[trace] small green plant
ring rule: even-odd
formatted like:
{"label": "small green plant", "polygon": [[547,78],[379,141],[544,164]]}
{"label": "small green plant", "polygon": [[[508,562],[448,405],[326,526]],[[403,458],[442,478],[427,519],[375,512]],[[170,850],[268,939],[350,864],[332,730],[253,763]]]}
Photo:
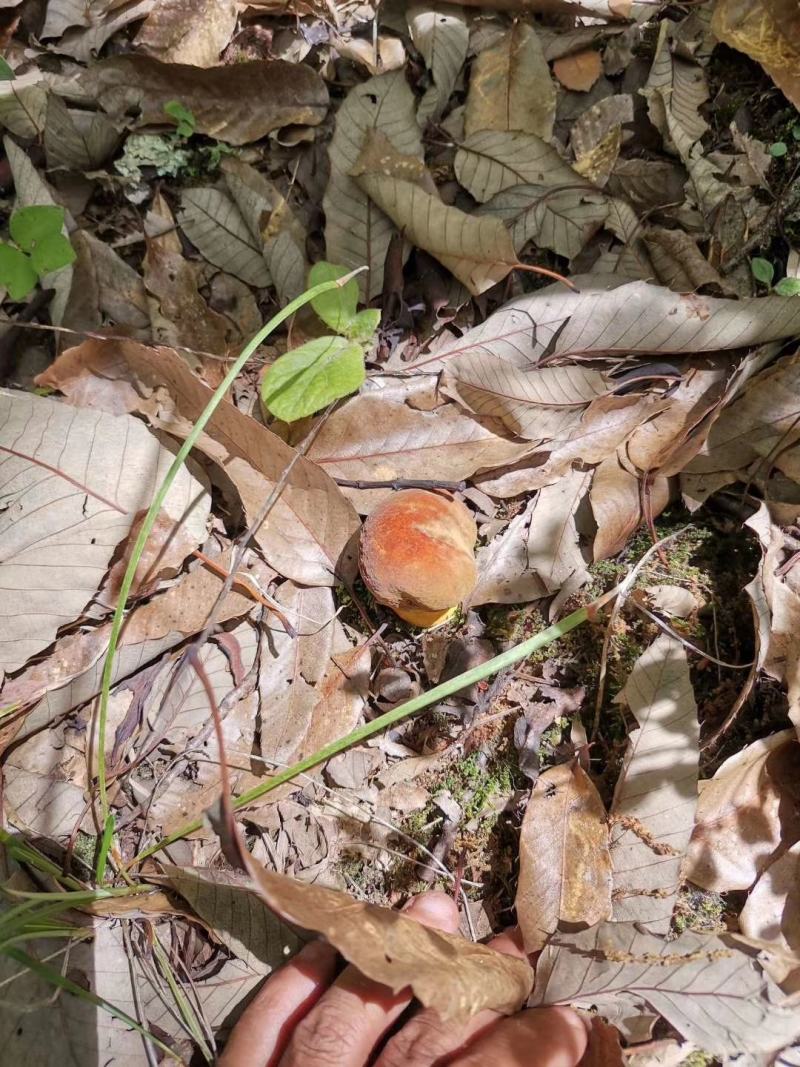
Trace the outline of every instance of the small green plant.
{"label": "small green plant", "polygon": [[193,112],[184,105],[178,100],[174,99],[166,103],[163,108],[164,112],[176,121],[175,133],[182,138],[189,138],[195,133],[197,123]]}
{"label": "small green plant", "polygon": [[780,296],[793,296],[800,295],[800,278],[790,277],[782,278],[774,284],[775,269],[773,264],[768,260],[761,257],[754,257],[751,261],[751,271],[756,280],[767,286],[771,291]]}
{"label": "small green plant", "polygon": [[[376,309],[357,310],[359,292],[357,282],[353,280],[340,288],[327,291],[312,300],[312,307],[319,317],[335,334],[313,339],[278,358],[267,371],[262,383],[262,400],[269,413],[286,422],[292,422],[321,410],[333,401],[357,391],[365,379],[365,346],[372,339],[380,320],[380,311]],[[322,261],[311,267],[308,280],[309,287],[340,278],[348,272],[343,267]]]}
{"label": "small green plant", "polygon": [[[770,145],[768,151],[775,158],[780,158],[786,156],[789,150],[785,141],[777,141]],[[800,141],[800,123],[795,123],[791,128],[791,135],[794,141]]]}
{"label": "small green plant", "polygon": [[42,277],[75,261],[76,255],[68,239],[62,232],[64,221],[64,210],[56,205],[39,205],[22,208],[12,214],[9,225],[9,232],[13,243],[0,242],[0,285],[4,286],[13,300],[22,300],[33,290]]}

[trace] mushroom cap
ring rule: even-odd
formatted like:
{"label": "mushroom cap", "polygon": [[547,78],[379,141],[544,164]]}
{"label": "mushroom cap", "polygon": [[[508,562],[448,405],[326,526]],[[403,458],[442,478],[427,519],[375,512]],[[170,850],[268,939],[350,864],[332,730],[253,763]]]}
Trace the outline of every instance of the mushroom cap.
{"label": "mushroom cap", "polygon": [[410,489],[395,493],[370,514],[362,529],[360,544],[360,570],[365,583],[377,601],[415,625],[430,626],[445,618],[474,588],[478,576],[473,552],[477,536],[476,525],[467,507],[447,495],[425,490]]}

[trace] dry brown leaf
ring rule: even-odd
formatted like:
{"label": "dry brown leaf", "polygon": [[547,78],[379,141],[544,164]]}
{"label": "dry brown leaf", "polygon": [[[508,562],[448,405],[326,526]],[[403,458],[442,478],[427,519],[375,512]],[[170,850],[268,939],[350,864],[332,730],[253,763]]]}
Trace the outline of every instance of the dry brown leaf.
{"label": "dry brown leaf", "polygon": [[722,892],[749,888],[760,874],[800,838],[800,807],[798,803],[800,775],[800,745],[793,730],[785,730],[753,743],[724,762],[710,781],[702,782],[695,826],[683,871],[685,877],[708,890]]}
{"label": "dry brown leaf", "polygon": [[518,1010],[530,993],[534,973],[526,961],[499,954],[486,947],[417,923],[396,911],[353,899],[347,894],[315,885],[305,884],[260,867],[247,852],[241,856],[251,880],[252,890],[284,921],[323,935],[342,955],[364,975],[396,992],[409,987],[425,1007],[433,1008],[445,1019],[462,1022],[484,1009],[510,1014]]}
{"label": "dry brown leaf", "polygon": [[146,17],[133,43],[144,52],[164,62],[202,67],[210,67],[217,64],[221,53],[228,43],[236,26],[238,6],[236,0],[159,0],[157,7]]}
{"label": "dry brown leaf", "polygon": [[[387,378],[385,387],[370,391],[370,386],[381,384],[379,379],[371,378],[365,391],[342,404],[325,422],[308,452],[308,457],[333,477],[351,480],[424,479],[463,480],[480,470],[488,470],[509,463],[530,451],[530,445],[501,435],[501,427],[488,420],[482,421],[466,413],[458,405],[437,403],[431,411],[414,406],[414,399],[420,391],[420,378],[398,382]],[[346,490],[360,509],[367,512],[392,490]]]}
{"label": "dry brown leaf", "polygon": [[[800,302],[774,296],[732,301],[693,294],[675,294],[668,289],[638,281],[619,284],[618,279],[590,276],[578,279],[579,294],[554,285],[510,301],[481,324],[436,351],[406,365],[406,370],[439,370],[448,366],[452,373],[479,373],[479,362],[486,377],[503,364],[529,369],[547,352],[548,358],[606,356],[613,353],[704,352],[744,347],[800,333]],[[780,390],[789,393],[791,373]]]}
{"label": "dry brown leaf", "polygon": [[62,325],[68,328],[83,331],[113,324],[123,328],[126,335],[142,341],[151,340],[150,323],[146,291],[141,276],[121,258],[110,245],[102,241],[87,230],[79,230],[70,235],[70,239],[77,258],[72,265],[72,283]]}
{"label": "dry brown leaf", "polygon": [[147,251],[143,264],[144,284],[150,296],[149,302],[153,341],[157,343],[189,349],[195,352],[226,355],[235,340],[229,321],[211,309],[199,291],[197,266],[184,259],[179,245],[175,248],[174,218],[160,191],[153,199],[151,210],[153,216],[165,224],[165,235],[147,239]]}
{"label": "dry brown leaf", "polygon": [[588,92],[602,74],[602,58],[600,52],[594,49],[587,49],[556,59],[553,65],[553,72],[561,84],[566,88],[573,91]]}
{"label": "dry brown leaf", "polygon": [[[171,349],[152,349],[130,342],[89,341],[64,353],[39,381],[63,392],[78,404],[109,404],[112,410],[141,411],[158,427],[184,437],[210,399],[211,391],[189,368],[187,362]],[[255,538],[271,565],[281,574],[308,585],[331,585],[340,580],[347,580],[355,574],[354,538],[360,526],[357,514],[328,475],[302,456],[293,466],[292,473],[267,522],[262,525]],[[239,493],[249,522],[254,519],[273,487],[295,455],[295,451],[265,427],[226,402],[218,407],[197,447],[216,462]]]}
{"label": "dry brown leaf", "polygon": [[712,29],[718,39],[746,54],[760,63],[784,94],[796,107],[800,107],[800,21],[796,5],[790,0],[718,0],[713,9]]}
{"label": "dry brown leaf", "polygon": [[434,1],[412,5],[405,13],[412,41],[421,54],[433,80],[419,104],[417,112],[418,122],[422,125],[430,119],[437,119],[446,108],[466,58],[469,44],[469,26],[466,15],[461,8],[454,5]]}
{"label": "dry brown leaf", "polygon": [[165,121],[164,105],[177,99],[192,107],[197,131],[238,146],[259,139],[285,125],[317,125],[324,119],[329,103],[327,90],[320,76],[308,66],[280,61],[256,61],[206,68],[174,63],[164,63],[145,55],[121,55],[95,63],[81,75],[81,84],[114,119],[121,119],[133,108],[138,109],[137,125],[163,125]]}
{"label": "dry brown leaf", "polygon": [[534,27],[527,22],[517,21],[494,44],[480,52],[473,62],[465,118],[465,131],[468,136],[479,131],[496,130],[529,133],[547,140],[552,136],[554,122],[556,94],[548,65]]}
{"label": "dry brown leaf", "polygon": [[604,805],[593,783],[578,761],[551,768],[541,774],[534,785],[522,825],[520,840],[520,871],[515,905],[526,951],[533,952],[542,948],[560,922],[593,924],[611,917],[611,862],[608,847],[608,823]]}
{"label": "dry brown leaf", "polygon": [[369,131],[361,155],[350,173],[360,187],[394,223],[411,243],[434,256],[476,296],[505,277],[518,260],[511,237],[500,219],[470,215],[439,200],[437,193],[429,191],[429,179],[417,157],[400,155],[382,132]]}
{"label": "dry brown leaf", "polygon": [[590,493],[591,507],[597,526],[593,547],[594,562],[616,555],[624,546],[641,521],[641,491],[639,478],[622,465],[617,455],[611,455],[602,461],[595,470]]}
{"label": "dry brown leaf", "polygon": [[548,593],[544,581],[530,566],[528,555],[530,542],[530,527],[536,502],[532,499],[525,509],[513,518],[506,529],[492,538],[487,545],[479,549],[477,556],[478,581],[467,602],[470,607],[488,603],[523,603],[542,598]]}
{"label": "dry brown leaf", "polygon": [[325,232],[327,259],[352,269],[368,267],[357,279],[363,299],[370,300],[382,291],[385,260],[394,228],[392,222],[359,186],[351,175],[369,130],[380,130],[388,138],[396,152],[422,157],[422,148],[415,113],[416,101],[402,70],[372,78],[352,88],[337,113],[335,131],[329,146],[330,178],[323,200],[326,223]]}
{"label": "dry brown leaf", "polygon": [[618,699],[631,710],[640,728],[632,730],[611,808],[611,858],[613,866],[613,921],[633,922],[656,933],[667,934],[679,887],[681,863],[691,835],[695,819],[699,757],[699,726],[686,653],[680,641],[663,633],[637,660]]}

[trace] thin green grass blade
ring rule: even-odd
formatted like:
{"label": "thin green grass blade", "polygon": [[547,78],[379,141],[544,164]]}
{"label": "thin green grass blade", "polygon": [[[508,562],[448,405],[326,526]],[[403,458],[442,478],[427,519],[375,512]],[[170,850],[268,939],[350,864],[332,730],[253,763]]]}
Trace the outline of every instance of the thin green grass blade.
{"label": "thin green grass blade", "polygon": [[57,971],[17,948],[10,947],[4,950],[4,954],[49,983],[105,1011],[139,1033],[176,1062],[180,1064],[182,1060],[173,1050],[143,1027],[139,1022],[105,999],[83,988],[62,975]]}
{"label": "thin green grass blade", "polygon": [[[589,619],[594,611],[611,598],[619,587],[615,587],[592,603],[578,609],[563,619],[523,642],[483,663],[417,696],[367,723],[289,767],[235,799],[233,805],[235,811],[246,807],[273,790],[351,747],[418,713],[469,685],[482,681],[494,674],[518,663],[536,651],[554,642]],[[129,864],[129,868],[185,836],[202,828],[203,820],[197,818],[139,853]]]}
{"label": "thin green grass blade", "polygon": [[98,787],[101,821],[105,828],[95,867],[97,882],[104,875],[113,832],[113,816],[109,808],[105,765],[107,716],[114,661],[127,603],[136,571],[158,515],[174,480],[216,409],[250,357],[269,335],[283,322],[303,306],[327,291],[339,288],[360,271],[354,271],[340,279],[323,283],[308,290],[293,300],[277,314],[249,341],[220,384],[177,453],[162,483],[156,493],[139,531],[128,565],[121,583],[112,623],[108,649],[104,662],[97,720],[98,726]]}

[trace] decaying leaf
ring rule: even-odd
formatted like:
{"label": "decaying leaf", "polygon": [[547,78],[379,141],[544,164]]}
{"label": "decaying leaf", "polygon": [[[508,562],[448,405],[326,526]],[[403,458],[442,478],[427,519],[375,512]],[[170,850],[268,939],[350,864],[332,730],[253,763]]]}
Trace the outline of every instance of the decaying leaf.
{"label": "decaying leaf", "polygon": [[591,925],[611,917],[611,862],[608,849],[608,825],[604,805],[592,781],[577,761],[551,768],[540,775],[533,787],[521,829],[520,844],[520,872],[515,905],[527,952],[540,950],[561,921]]}
{"label": "decaying leaf", "polygon": [[679,886],[681,863],[690,838],[695,818],[699,755],[699,727],[686,654],[680,641],[663,634],[638,658],[619,697],[634,715],[640,727],[632,731],[611,808],[611,856],[613,872],[613,921],[635,922],[655,933],[667,934]]}
{"label": "decaying leaf", "polygon": [[261,243],[249,228],[233,200],[222,191],[212,187],[197,187],[183,191],[179,221],[182,229],[209,262],[251,285],[264,287],[270,284],[271,276],[263,254]]}
{"label": "decaying leaf", "polygon": [[467,135],[486,130],[515,131],[532,134],[547,140],[552,134],[555,115],[555,89],[545,57],[534,27],[526,21],[516,21],[509,30],[502,34],[497,42],[479,53],[473,64],[466,107],[465,128]]}
{"label": "decaying leaf", "polygon": [[254,895],[248,882],[242,875],[219,869],[180,867],[164,864],[164,870],[169,882],[231,952],[256,973],[266,974],[279,967],[302,946],[303,941]]}
{"label": "decaying leaf", "polygon": [[114,119],[121,119],[132,107],[139,110],[139,125],[162,124],[165,120],[164,105],[176,99],[191,105],[197,131],[238,146],[257,140],[273,130],[292,124],[317,125],[323,120],[328,108],[328,95],[323,80],[309,66],[281,61],[257,61],[206,68],[184,64],[164,63],[145,55],[120,55],[93,64],[81,76],[82,85]]}
{"label": "decaying leaf", "polygon": [[561,934],[546,947],[537,965],[537,979],[532,1001],[537,1005],[569,1003],[579,1007],[594,1007],[602,1016],[613,1017],[618,1009],[634,1014],[644,1003],[664,1017],[682,1036],[713,1054],[768,1052],[782,1048],[800,1032],[796,1007],[783,1002],[780,992],[765,975],[755,956],[729,937],[716,937],[687,932],[670,941],[638,930],[635,923],[612,922],[575,935]]}
{"label": "decaying leaf", "polygon": [[749,888],[763,871],[800,838],[800,817],[797,803],[800,750],[794,730],[785,730],[753,743],[724,762],[711,780],[701,784],[695,828],[690,843],[683,872],[685,877],[706,889],[723,892]]}
{"label": "decaying leaf", "polygon": [[[6,600],[0,644],[0,661],[7,670],[17,668],[52,641],[59,627],[78,618],[100,586],[114,550],[127,536],[138,514],[146,510],[174,458],[141,423],[127,415],[117,417],[21,392],[0,393],[3,464],[3,494],[9,503],[2,515],[4,530],[3,586],[8,591],[16,590],[18,595]],[[202,484],[184,467],[174,482],[161,513],[170,525],[179,526],[197,543],[204,538],[210,500]]]}
{"label": "decaying leaf", "polygon": [[480,945],[423,925],[395,911],[352,899],[349,895],[315,885],[305,884],[259,867],[246,852],[243,856],[253,893],[285,921],[323,935],[358,971],[397,992],[409,987],[424,1006],[435,1008],[443,1018],[460,1022],[486,1008],[505,1013],[514,1013],[530,993],[533,975],[526,961],[504,956]]}

